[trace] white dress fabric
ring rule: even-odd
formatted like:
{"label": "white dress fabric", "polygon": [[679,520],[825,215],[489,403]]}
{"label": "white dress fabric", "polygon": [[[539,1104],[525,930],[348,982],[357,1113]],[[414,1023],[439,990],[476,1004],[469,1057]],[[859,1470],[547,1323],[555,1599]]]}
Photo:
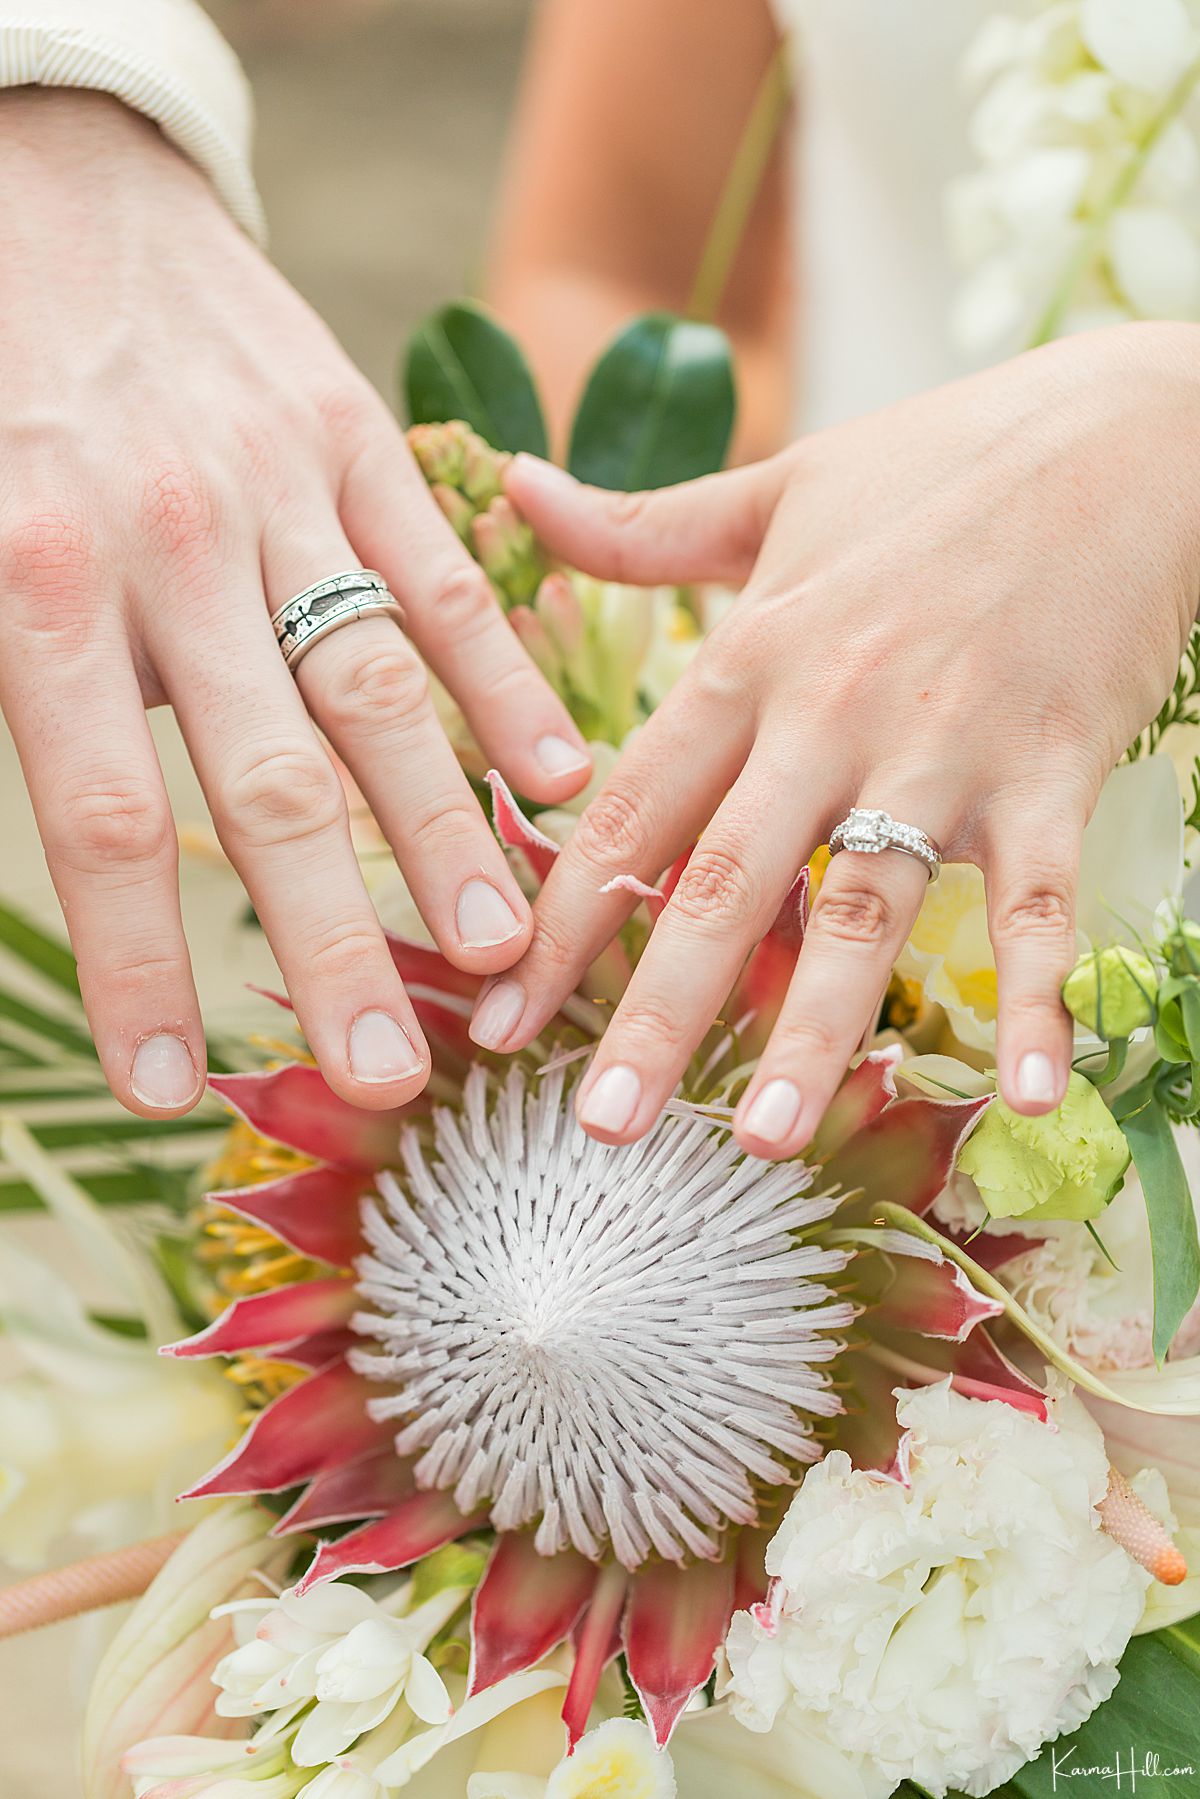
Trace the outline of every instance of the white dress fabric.
{"label": "white dress fabric", "polygon": [[798,427],[809,431],[852,417],[963,373],[969,365],[952,351],[948,315],[956,277],[946,245],[942,200],[948,181],[973,165],[966,134],[968,103],[959,78],[964,52],[997,0],[774,0],[781,26],[795,35],[798,99],[795,172],[799,353]]}

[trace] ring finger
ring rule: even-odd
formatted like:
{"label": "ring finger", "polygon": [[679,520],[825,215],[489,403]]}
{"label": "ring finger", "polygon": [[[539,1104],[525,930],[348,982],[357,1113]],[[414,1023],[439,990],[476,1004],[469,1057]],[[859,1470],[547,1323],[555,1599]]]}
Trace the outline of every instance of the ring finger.
{"label": "ring finger", "polygon": [[[297,669],[297,683],[308,710],[352,771],[403,870],[417,906],[444,954],[459,967],[485,974],[509,966],[523,951],[533,928],[529,908],[440,725],[430,699],[424,666],[394,619],[368,616],[314,644]],[[274,610],[308,584],[360,565],[335,521],[315,540],[296,529],[277,529],[264,545],[264,571],[269,603]]]}
{"label": "ring finger", "polygon": [[[342,785],[308,718],[273,636],[254,560],[248,556],[195,576],[146,616],[146,646],[173,705],[224,846],[245,884],[281,970],[301,1027],[330,1086],[353,1104],[374,1108],[398,1106],[422,1089],[429,1071],[428,1051],[365,890],[350,840]],[[183,629],[198,612],[212,613],[216,595],[247,588],[243,605],[225,604],[220,635]]]}
{"label": "ring finger", "polygon": [[[907,853],[891,849],[877,854],[848,851],[833,856],[814,908],[794,975],[770,1040],[735,1115],[735,1136],[750,1153],[772,1159],[791,1157],[809,1143],[864,1033],[876,1016],[896,957],[907,940],[928,887],[929,875],[924,863]],[[919,799],[887,806],[893,817],[919,823],[937,839],[954,820],[930,820],[928,804]],[[858,804],[879,805],[875,794]]]}

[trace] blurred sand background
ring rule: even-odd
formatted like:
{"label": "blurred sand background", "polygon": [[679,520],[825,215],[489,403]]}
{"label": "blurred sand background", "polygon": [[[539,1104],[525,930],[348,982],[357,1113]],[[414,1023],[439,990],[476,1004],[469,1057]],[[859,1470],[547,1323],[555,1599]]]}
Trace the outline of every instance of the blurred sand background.
{"label": "blurred sand background", "polygon": [[[351,355],[390,399],[398,347],[424,311],[475,285],[530,0],[218,0],[209,7],[241,53],[257,95],[259,177],[278,265],[330,323]],[[79,1799],[75,1759],[87,1666],[85,1633],[60,1626],[0,1647],[0,1799]],[[246,980],[270,978],[270,958],[259,935],[236,928],[243,898],[228,871],[189,861],[183,883],[185,915],[205,1016],[229,1024],[262,1016],[243,991]],[[0,724],[0,841],[4,846],[3,896],[50,925],[61,922],[10,739]],[[154,729],[179,821],[204,824],[204,806],[168,714],[158,713]]]}

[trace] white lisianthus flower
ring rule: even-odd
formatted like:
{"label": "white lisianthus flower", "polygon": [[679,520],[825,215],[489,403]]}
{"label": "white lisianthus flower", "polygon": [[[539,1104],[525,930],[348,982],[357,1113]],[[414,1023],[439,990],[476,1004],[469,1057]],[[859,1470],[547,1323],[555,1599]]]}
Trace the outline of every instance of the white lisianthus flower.
{"label": "white lisianthus flower", "polygon": [[250,1717],[274,1712],[287,1724],[311,1701],[292,1742],[292,1757],[299,1766],[314,1767],[331,1761],[392,1714],[402,1701],[422,1723],[445,1724],[453,1709],[448,1689],[424,1651],[469,1597],[470,1588],[449,1586],[410,1612],[411,1581],[399,1585],[383,1606],[357,1587],[335,1581],[299,1596],[290,1589],[277,1600],[237,1602],[223,1609],[234,1616],[240,1645],[217,1664],[212,1678],[221,1690],[215,1708],[223,1717]]}
{"label": "white lisianthus flower", "polygon": [[1100,1429],[1062,1383],[1051,1401],[1053,1429],[1003,1403],[965,1399],[944,1384],[900,1395],[897,1409],[909,1469],[906,1483],[854,1469],[844,1452],[834,1452],[808,1474],[766,1554],[773,1589],[766,1605],[735,1615],[728,1638],[729,1688],[736,1717],[752,1730],[769,1730],[781,1713],[802,1730],[868,1761],[893,1783],[908,1778],[939,1799],[952,1787],[971,1795],[987,1794],[1062,1733],[1075,1729],[1116,1686],[1118,1662],[1140,1617],[1150,1576],[1102,1531],[1097,1509],[1108,1488],[1108,1462]]}

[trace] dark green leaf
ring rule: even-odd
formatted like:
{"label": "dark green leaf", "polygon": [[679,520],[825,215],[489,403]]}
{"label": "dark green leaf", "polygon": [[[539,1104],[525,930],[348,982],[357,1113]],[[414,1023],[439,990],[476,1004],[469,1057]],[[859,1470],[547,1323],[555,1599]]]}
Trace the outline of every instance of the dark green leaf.
{"label": "dark green leaf", "polygon": [[1015,1799],[1048,1799],[1056,1792],[1116,1792],[1118,1757],[1122,1775],[1121,1791],[1135,1792],[1167,1799],[1196,1799],[1200,1791],[1200,1616],[1131,1641],[1121,1663],[1121,1678],[1114,1693],[1077,1732],[1045,1749],[998,1791]]}
{"label": "dark green leaf", "polygon": [[736,404],[732,357],[728,341],[717,327],[679,319],[667,314],[650,314],[633,321],[604,352],[589,378],[573,427],[568,466],[579,479],[604,488],[629,491],[666,486],[710,473],[722,467],[733,428]]}
{"label": "dark green leaf", "polygon": [[484,310],[467,302],[451,303],[422,322],[410,340],[404,362],[403,383],[409,417],[413,423],[435,423],[461,418],[497,450],[526,451],[545,458],[548,448],[544,419],[530,370],[516,341]]}
{"label": "dark green leaf", "polygon": [[35,969],[78,1001],[79,989],[75,960],[69,949],[60,941],[48,935],[20,914],[0,901],[0,943],[26,964]]}
{"label": "dark green leaf", "polygon": [[1200,1245],[1192,1199],[1167,1112],[1156,1097],[1121,1122],[1144,1193],[1151,1236],[1154,1273],[1154,1354],[1160,1364],[1178,1329],[1200,1290]]}
{"label": "dark green leaf", "polygon": [[31,1032],[49,1040],[61,1048],[86,1057],[94,1057],[95,1053],[91,1038],[83,1028],[74,1025],[39,1007],[35,1007],[6,990],[0,988],[0,1017],[18,1025]]}

